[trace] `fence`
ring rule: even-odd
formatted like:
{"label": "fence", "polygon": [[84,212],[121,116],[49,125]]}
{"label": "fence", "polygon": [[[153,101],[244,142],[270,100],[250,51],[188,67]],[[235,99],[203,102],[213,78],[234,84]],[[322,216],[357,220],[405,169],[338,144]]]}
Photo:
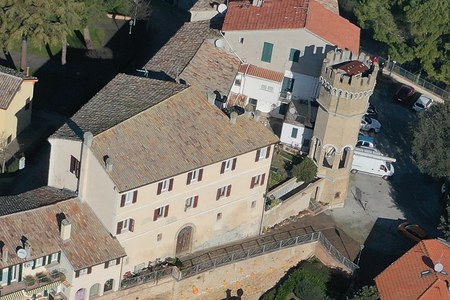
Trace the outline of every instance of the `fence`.
{"label": "fence", "polygon": [[155,283],[162,278],[170,276],[175,271],[172,269],[176,269],[176,267],[167,267],[167,268],[153,272],[143,273],[141,275],[129,278],[122,280],[120,285],[120,289],[125,289],[133,287],[141,284],[148,283]]}
{"label": "fence", "polygon": [[389,74],[394,73],[422,87],[432,93],[440,97],[444,100],[450,100],[450,92],[443,89],[421,78],[420,74],[415,74],[410,72],[398,65],[395,61],[391,61],[386,59],[382,57],[378,57],[380,65],[382,62],[384,66],[384,72]]}

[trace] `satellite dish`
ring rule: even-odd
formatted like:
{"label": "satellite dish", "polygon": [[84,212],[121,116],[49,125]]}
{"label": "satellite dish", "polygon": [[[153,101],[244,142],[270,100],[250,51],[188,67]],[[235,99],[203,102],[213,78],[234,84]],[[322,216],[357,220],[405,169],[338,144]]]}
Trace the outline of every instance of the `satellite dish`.
{"label": "satellite dish", "polygon": [[24,249],[22,248],[17,251],[17,255],[18,257],[24,259],[22,258],[26,258],[27,254],[27,251]]}
{"label": "satellite dish", "polygon": [[220,4],[217,9],[217,11],[221,14],[225,14],[225,13],[227,9],[227,5],[223,4]]}
{"label": "satellite dish", "polygon": [[216,39],[214,43],[217,48],[222,48],[224,47],[224,43],[223,39]]}
{"label": "satellite dish", "polygon": [[296,113],[296,109],[293,107],[292,106],[289,110],[289,111],[291,114],[295,114]]}
{"label": "satellite dish", "polygon": [[444,269],[442,264],[441,263],[437,263],[436,265],[435,263],[434,269],[436,272],[440,272],[444,270],[442,269]]}

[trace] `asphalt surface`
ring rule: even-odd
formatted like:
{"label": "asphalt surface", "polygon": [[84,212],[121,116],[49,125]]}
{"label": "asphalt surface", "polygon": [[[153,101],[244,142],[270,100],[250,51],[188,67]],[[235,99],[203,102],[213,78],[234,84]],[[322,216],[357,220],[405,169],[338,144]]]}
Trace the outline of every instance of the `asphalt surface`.
{"label": "asphalt surface", "polygon": [[440,184],[427,175],[420,173],[413,159],[411,152],[412,133],[418,120],[417,113],[411,110],[410,105],[402,105],[394,101],[392,97],[399,85],[384,77],[378,80],[375,92],[370,101],[378,110],[378,119],[382,125],[381,133],[375,135],[378,149],[386,155],[396,158],[395,173],[393,177],[386,181],[381,178],[360,174],[351,175],[348,197],[344,208],[331,210],[327,212],[335,221],[337,226],[341,228],[350,236],[364,246],[361,256],[361,280],[365,283],[371,283],[371,279],[408,250],[415,244],[399,233],[396,227],[406,220],[420,225],[425,228],[432,237],[440,237],[440,232],[436,229],[443,210],[440,200]]}

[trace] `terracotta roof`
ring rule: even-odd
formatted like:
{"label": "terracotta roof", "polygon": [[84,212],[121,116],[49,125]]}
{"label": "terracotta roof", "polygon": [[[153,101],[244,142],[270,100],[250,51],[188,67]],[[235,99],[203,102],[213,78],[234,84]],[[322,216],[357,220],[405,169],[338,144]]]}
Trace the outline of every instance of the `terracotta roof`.
{"label": "terracotta roof", "polygon": [[183,173],[193,169],[219,162],[225,159],[240,155],[277,142],[278,138],[260,123],[245,117],[238,119],[236,124],[231,124],[229,118],[215,106],[209,103],[205,94],[199,88],[192,86],[118,125],[113,128],[94,137],[91,149],[98,160],[103,164],[103,158],[106,154],[112,159],[114,166],[112,171],[108,173],[120,192],[122,192]]}
{"label": "terracotta roof", "polygon": [[351,50],[355,53],[359,53],[360,29],[344,18],[322,5],[323,3],[328,7],[327,1],[319,1],[322,3],[312,0],[266,0],[261,7],[252,6],[249,1],[230,1],[222,29],[223,31],[246,30],[298,29],[301,28],[306,28],[323,39],[341,48],[347,48]]}
{"label": "terracotta roof", "polygon": [[108,83],[105,87],[77,112],[76,114],[51,136],[55,138],[76,139],[82,138],[84,132],[89,131],[96,135],[110,128],[143,111],[165,99],[183,90],[186,86],[170,82],[122,74],[118,74],[115,78]]}
{"label": "terracotta roof", "polygon": [[333,66],[334,69],[338,69],[342,71],[346,74],[350,76],[361,74],[369,70],[369,67],[364,64],[363,62],[359,61],[346,61],[348,62],[341,63]]}
{"label": "terracotta roof", "polygon": [[[420,242],[392,264],[376,277],[375,281],[382,300],[415,299],[428,299],[432,300],[441,299],[450,299],[447,283],[450,278],[448,274],[450,271],[450,244],[442,240],[425,240]],[[448,273],[435,272],[433,269],[437,263],[443,264],[443,270]]]}
{"label": "terracotta roof", "polygon": [[62,190],[55,188],[46,186],[37,189],[26,192],[21,194],[9,196],[0,196],[0,216],[2,216],[15,213],[29,210],[48,205],[53,204],[60,201],[66,200],[75,196],[74,192],[67,190]]}
{"label": "terracotta roof", "polygon": [[[28,261],[57,252],[62,250],[76,270],[95,265],[117,258],[127,255],[118,241],[109,234],[88,204],[80,202],[78,199],[70,199],[59,203],[28,211],[0,217],[0,239],[4,244],[3,249],[8,249],[9,255],[8,263],[3,263],[0,259],[0,269],[12,265]],[[63,213],[71,223],[71,238],[64,243],[60,237],[57,215]],[[23,235],[32,246],[31,257],[26,259],[19,258],[16,253],[16,247],[22,246],[21,239]]]}
{"label": "terracotta roof", "polygon": [[192,59],[180,75],[180,79],[185,80],[190,85],[194,85],[200,88],[209,94],[210,94],[217,90],[222,95],[228,95],[238,71],[240,60],[235,56],[228,53],[223,49],[215,47],[210,41],[204,41]]}
{"label": "terracotta roof", "polygon": [[240,66],[239,71],[241,73],[245,73],[251,76],[257,77],[277,82],[282,82],[284,77],[283,73],[270,70],[258,67],[254,65],[250,65],[246,64]]}
{"label": "terracotta roof", "polygon": [[[210,20],[205,21],[189,22],[184,24],[177,32],[147,63],[144,68],[156,72],[163,72],[172,79],[176,79],[179,74],[181,74],[191,60],[197,52],[205,39],[215,39],[221,37],[218,31],[210,28]],[[160,76],[158,79],[162,79]]]}

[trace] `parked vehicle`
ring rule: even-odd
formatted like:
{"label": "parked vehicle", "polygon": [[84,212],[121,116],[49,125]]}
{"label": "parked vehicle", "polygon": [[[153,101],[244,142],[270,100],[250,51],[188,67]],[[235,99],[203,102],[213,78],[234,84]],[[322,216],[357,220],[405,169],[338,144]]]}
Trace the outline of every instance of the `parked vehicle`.
{"label": "parked vehicle", "polygon": [[373,132],[379,133],[381,130],[381,123],[377,120],[366,115],[364,115],[361,121],[360,129],[364,131]]}
{"label": "parked vehicle", "polygon": [[426,110],[430,108],[433,103],[433,99],[423,95],[421,95],[417,101],[413,104],[412,109],[416,111],[417,112],[421,112]]}
{"label": "parked vehicle", "polygon": [[361,173],[381,177],[386,180],[394,174],[394,168],[392,164],[396,159],[385,156],[382,153],[376,149],[364,147],[356,147],[354,150],[353,160],[351,170],[352,174]]}
{"label": "parked vehicle", "polygon": [[359,134],[358,139],[356,146],[357,147],[364,147],[376,149],[375,143],[375,139],[374,138],[367,135]]}
{"label": "parked vehicle", "polygon": [[411,240],[416,242],[420,242],[421,240],[429,238],[428,234],[425,229],[424,229],[420,226],[416,224],[411,224],[408,222],[404,222],[398,226],[398,231]]}
{"label": "parked vehicle", "polygon": [[373,118],[377,118],[378,114],[378,112],[376,108],[375,108],[370,102],[366,112],[366,115]]}
{"label": "parked vehicle", "polygon": [[402,102],[406,102],[411,99],[414,94],[416,93],[415,89],[411,86],[407,85],[402,85],[396,93],[395,92],[394,99],[397,101]]}

